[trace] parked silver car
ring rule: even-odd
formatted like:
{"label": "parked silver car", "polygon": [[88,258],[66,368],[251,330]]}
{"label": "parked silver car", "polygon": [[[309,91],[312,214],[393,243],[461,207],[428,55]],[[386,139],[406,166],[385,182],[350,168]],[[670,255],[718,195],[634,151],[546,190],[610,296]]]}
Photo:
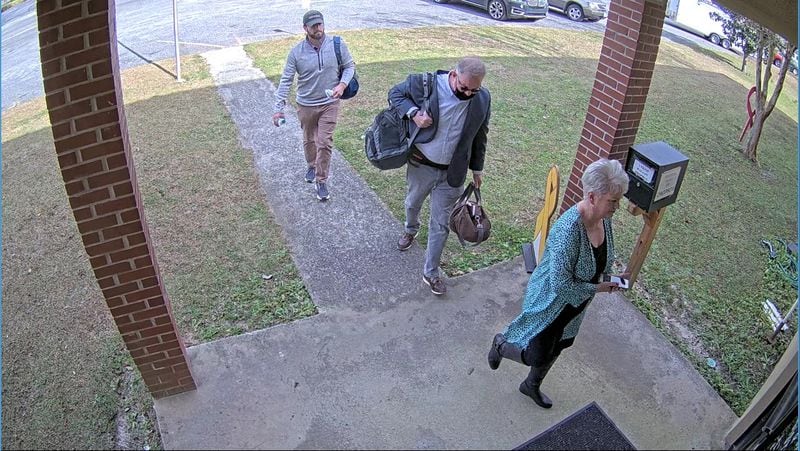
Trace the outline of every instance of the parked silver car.
{"label": "parked silver car", "polygon": [[607,17],[608,11],[608,0],[548,0],[549,6],[562,12],[570,19],[574,21],[581,21],[585,19],[592,21],[596,21]]}
{"label": "parked silver car", "polygon": [[[548,9],[548,0],[458,0],[462,3],[477,6],[487,11],[490,17],[496,20],[505,20],[515,18],[540,19],[546,17]],[[451,0],[434,0],[434,2],[442,4],[451,2]]]}

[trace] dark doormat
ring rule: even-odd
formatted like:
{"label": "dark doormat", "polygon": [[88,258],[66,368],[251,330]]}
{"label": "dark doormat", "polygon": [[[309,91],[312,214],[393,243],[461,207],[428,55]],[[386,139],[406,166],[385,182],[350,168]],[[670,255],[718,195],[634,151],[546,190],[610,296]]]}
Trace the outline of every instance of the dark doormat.
{"label": "dark doormat", "polygon": [[632,444],[598,405],[592,402],[542,433],[525,443],[513,449],[515,450],[635,450]]}

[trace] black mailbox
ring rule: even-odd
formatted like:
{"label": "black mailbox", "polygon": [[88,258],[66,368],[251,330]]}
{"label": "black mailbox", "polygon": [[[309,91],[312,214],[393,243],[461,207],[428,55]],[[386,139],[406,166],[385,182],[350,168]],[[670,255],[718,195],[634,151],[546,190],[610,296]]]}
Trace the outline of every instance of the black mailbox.
{"label": "black mailbox", "polygon": [[629,149],[625,166],[626,171],[629,177],[629,188],[625,196],[637,206],[648,213],[659,209],[675,202],[688,165],[688,158],[684,155],[663,141],[642,144],[636,144]]}

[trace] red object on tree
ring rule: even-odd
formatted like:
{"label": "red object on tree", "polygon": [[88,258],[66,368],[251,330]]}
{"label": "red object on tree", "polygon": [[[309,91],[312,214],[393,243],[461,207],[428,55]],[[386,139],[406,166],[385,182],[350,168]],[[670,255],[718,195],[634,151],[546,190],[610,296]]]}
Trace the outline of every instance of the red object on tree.
{"label": "red object on tree", "polygon": [[739,139],[740,143],[747,132],[753,125],[753,119],[755,115],[755,112],[752,107],[751,100],[757,89],[754,85],[749,91],[746,100],[747,118],[743,127],[743,129],[740,135]]}

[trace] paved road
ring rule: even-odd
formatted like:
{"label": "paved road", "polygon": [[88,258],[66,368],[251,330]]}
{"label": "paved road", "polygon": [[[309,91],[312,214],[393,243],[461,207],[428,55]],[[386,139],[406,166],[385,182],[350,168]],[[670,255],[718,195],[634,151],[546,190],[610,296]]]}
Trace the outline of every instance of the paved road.
{"label": "paved road", "polygon": [[[302,32],[301,17],[307,9],[318,9],[325,15],[328,28],[334,30],[373,28],[404,28],[443,25],[496,25],[482,10],[462,4],[439,5],[430,0],[405,0],[399,1],[367,0],[178,0],[179,30],[182,54],[189,54],[280,37]],[[28,1],[2,14],[2,110],[43,95],[39,60],[35,0]],[[174,57],[172,0],[117,0],[116,11],[120,66],[126,68]],[[603,32],[607,21],[574,23],[558,12],[551,11],[546,19],[513,21],[513,25],[525,27],[544,27]],[[706,41],[668,25],[664,31],[664,38],[683,44],[694,43],[710,47],[715,47]]]}

